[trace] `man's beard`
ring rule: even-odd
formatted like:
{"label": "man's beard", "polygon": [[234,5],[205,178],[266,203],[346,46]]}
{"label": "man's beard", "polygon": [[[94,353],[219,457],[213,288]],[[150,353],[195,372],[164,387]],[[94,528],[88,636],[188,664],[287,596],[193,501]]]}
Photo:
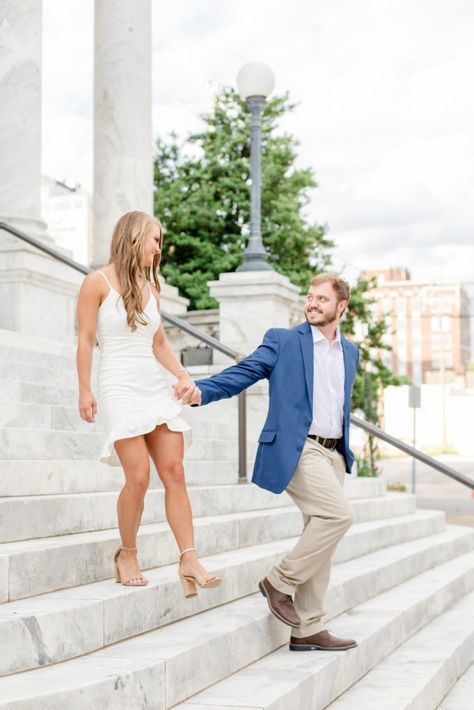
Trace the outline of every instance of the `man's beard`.
{"label": "man's beard", "polygon": [[[330,313],[328,314],[321,320],[317,323],[311,323],[307,313],[305,313],[306,320],[310,325],[314,325],[316,327],[323,327],[330,324],[335,322],[337,319],[337,309],[335,309],[332,314]],[[323,316],[323,313],[317,312],[317,316]]]}

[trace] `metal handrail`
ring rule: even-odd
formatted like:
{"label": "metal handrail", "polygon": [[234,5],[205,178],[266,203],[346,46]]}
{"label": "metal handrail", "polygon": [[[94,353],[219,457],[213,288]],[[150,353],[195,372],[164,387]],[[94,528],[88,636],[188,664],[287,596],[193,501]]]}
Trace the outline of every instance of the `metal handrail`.
{"label": "metal handrail", "polygon": [[[474,491],[474,480],[467,477],[415,448],[388,434],[376,426],[351,414],[351,422],[368,433],[386,442]],[[235,360],[239,361],[243,356],[211,336],[200,331],[191,325],[171,314],[161,311],[164,320],[213,348]],[[4,222],[0,222],[0,228],[19,238],[61,262],[86,275],[92,273],[92,269],[78,263],[51,247]],[[239,396],[238,410],[239,432],[239,482],[247,482],[246,470],[247,466],[246,458],[247,454],[246,431],[246,394],[245,389]]]}
{"label": "metal handrail", "polygon": [[474,490],[474,480],[456,471],[450,467],[423,453],[417,449],[388,434],[383,430],[373,424],[359,418],[351,414],[351,422],[368,433],[388,443],[418,460],[437,470],[456,481]]}
{"label": "metal handrail", "polygon": [[[92,273],[92,269],[77,262],[45,243],[4,222],[0,221],[0,230],[4,230],[75,270],[85,275]],[[161,316],[165,321],[208,345],[214,349],[237,361],[243,358],[241,354],[225,345],[213,337],[201,331],[174,315],[160,309]],[[246,424],[246,391],[239,394],[238,417],[239,439],[239,482],[247,482],[247,459]]]}

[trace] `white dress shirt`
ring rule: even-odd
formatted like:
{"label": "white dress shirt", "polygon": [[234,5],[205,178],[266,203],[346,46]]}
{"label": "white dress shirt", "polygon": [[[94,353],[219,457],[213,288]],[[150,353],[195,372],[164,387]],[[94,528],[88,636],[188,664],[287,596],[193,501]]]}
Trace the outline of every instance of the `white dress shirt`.
{"label": "white dress shirt", "polygon": [[343,434],[344,380],[345,372],[340,333],[338,328],[335,340],[331,344],[316,326],[311,326],[313,338],[314,371],[313,388],[313,420],[308,433],[329,438],[340,438]]}

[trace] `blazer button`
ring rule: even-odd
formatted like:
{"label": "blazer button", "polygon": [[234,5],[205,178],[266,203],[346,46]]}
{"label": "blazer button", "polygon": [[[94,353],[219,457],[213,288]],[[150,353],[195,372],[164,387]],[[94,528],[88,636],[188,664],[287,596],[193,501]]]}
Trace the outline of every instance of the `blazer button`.
{"label": "blazer button", "polygon": [[297,451],[302,451],[303,447],[300,445],[297,446]]}
{"label": "blazer button", "polygon": [[311,420],[306,420],[305,423],[306,426],[310,426],[311,424]]}

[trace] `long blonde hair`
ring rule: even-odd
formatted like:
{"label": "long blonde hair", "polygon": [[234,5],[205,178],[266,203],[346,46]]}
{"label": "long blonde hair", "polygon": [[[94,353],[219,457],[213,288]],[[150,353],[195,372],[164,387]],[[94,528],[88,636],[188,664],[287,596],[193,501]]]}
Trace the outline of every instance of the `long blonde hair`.
{"label": "long blonde hair", "polygon": [[[163,241],[163,229],[159,219],[140,211],[133,211],[122,215],[115,226],[112,237],[109,263],[114,263],[122,295],[122,299],[127,313],[127,322],[132,332],[136,330],[137,324],[146,325],[147,321],[142,310],[142,293],[141,282],[145,279],[153,282],[159,293],[160,287],[158,275]],[[149,229],[158,224],[160,235],[160,255],[155,255],[151,267],[143,267],[143,249],[145,237]]]}

